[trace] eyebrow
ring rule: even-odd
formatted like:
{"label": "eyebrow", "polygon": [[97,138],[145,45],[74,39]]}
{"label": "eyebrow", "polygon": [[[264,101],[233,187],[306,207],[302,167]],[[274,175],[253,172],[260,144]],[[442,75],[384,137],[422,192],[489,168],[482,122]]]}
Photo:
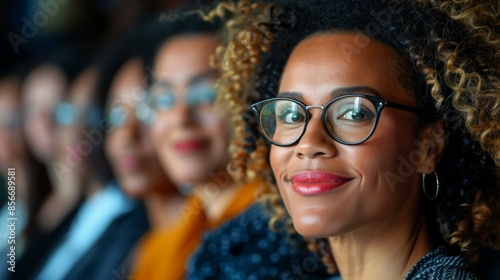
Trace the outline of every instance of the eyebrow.
{"label": "eyebrow", "polygon": [[[352,87],[344,87],[335,89],[330,93],[330,97],[333,98],[344,95],[349,94],[357,93],[358,94],[366,94],[375,96],[380,97],[380,95],[377,91],[372,88],[364,86],[354,86]],[[302,101],[303,101],[304,97],[304,94],[300,92],[282,92],[278,93],[277,97],[286,97],[296,99]]]}
{"label": "eyebrow", "polygon": [[218,73],[217,71],[212,69],[201,73],[191,78],[188,83],[190,85],[192,85],[207,79],[217,79],[218,77]]}
{"label": "eyebrow", "polygon": [[[205,71],[198,74],[188,80],[188,85],[190,86],[199,82],[209,79],[217,79],[218,77],[218,73],[215,69],[212,69]],[[172,83],[167,79],[159,79],[154,82],[151,87],[159,86],[166,87],[172,87]]]}

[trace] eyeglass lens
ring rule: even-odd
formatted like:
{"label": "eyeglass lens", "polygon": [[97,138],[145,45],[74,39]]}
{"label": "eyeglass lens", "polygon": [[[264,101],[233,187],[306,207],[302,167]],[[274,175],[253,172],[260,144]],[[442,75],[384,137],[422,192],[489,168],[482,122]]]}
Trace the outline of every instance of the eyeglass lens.
{"label": "eyeglass lens", "polygon": [[[188,88],[186,92],[186,103],[190,108],[194,108],[201,105],[206,105],[211,104],[214,102],[216,95],[213,85],[204,83],[199,85],[194,85]],[[150,103],[151,107],[163,111],[168,111],[174,107],[179,98],[177,94],[171,88],[167,87],[160,87],[152,90],[152,98]]]}
{"label": "eyeglass lens", "polygon": [[[335,139],[347,143],[357,143],[362,141],[369,136],[376,123],[377,115],[377,108],[372,101],[366,98],[358,96],[348,96],[335,99],[326,105],[322,114],[324,125],[329,134]],[[308,112],[323,106],[305,106],[299,102],[288,99],[276,99],[266,103],[261,109],[260,116],[261,127],[265,136],[272,142],[282,145],[288,145],[297,141],[303,134],[310,116]]]}
{"label": "eyeglass lens", "polygon": [[59,125],[66,126],[74,125],[80,121],[85,121],[85,124],[90,127],[97,127],[102,117],[102,112],[97,107],[93,106],[89,107],[85,112],[80,112],[73,104],[66,102],[62,102],[56,108],[54,117],[55,119],[55,123]]}

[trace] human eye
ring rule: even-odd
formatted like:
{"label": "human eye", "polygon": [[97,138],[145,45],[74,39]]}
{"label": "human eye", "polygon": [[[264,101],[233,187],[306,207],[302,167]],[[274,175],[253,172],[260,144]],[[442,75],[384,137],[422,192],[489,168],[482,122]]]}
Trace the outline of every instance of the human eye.
{"label": "human eye", "polygon": [[55,120],[57,124],[66,126],[75,124],[78,120],[78,113],[76,108],[73,104],[65,102],[61,102],[57,107],[55,113]]}
{"label": "human eye", "polygon": [[305,121],[305,115],[301,109],[298,105],[291,102],[288,102],[283,104],[279,104],[276,108],[276,114],[280,123],[287,124],[294,124],[301,123]]}
{"label": "human eye", "polygon": [[363,100],[362,98],[357,97],[351,100],[347,100],[337,107],[336,112],[336,119],[341,120],[357,122],[373,119],[376,115],[376,113],[373,105],[368,101]]}
{"label": "human eye", "polygon": [[175,102],[175,98],[171,95],[167,94],[161,94],[163,95],[156,96],[154,104],[155,108],[162,110],[167,110],[172,108]]}
{"label": "human eye", "polygon": [[149,93],[150,91],[150,96],[149,103],[152,108],[164,111],[169,110],[174,106],[175,102],[175,96],[173,91],[169,85],[163,84],[157,84],[150,88]]}
{"label": "human eye", "polygon": [[374,116],[374,115],[371,111],[366,108],[344,108],[342,112],[339,114],[338,118],[351,121],[359,121],[367,119],[375,117]]}
{"label": "human eye", "polygon": [[115,107],[111,109],[108,115],[109,120],[112,126],[117,127],[118,127],[124,124],[128,114],[126,110],[122,107]]}
{"label": "human eye", "polygon": [[188,95],[188,103],[190,106],[205,105],[209,105],[213,103],[215,101],[216,95],[215,89],[210,85],[204,85],[202,86],[196,86],[190,89]]}

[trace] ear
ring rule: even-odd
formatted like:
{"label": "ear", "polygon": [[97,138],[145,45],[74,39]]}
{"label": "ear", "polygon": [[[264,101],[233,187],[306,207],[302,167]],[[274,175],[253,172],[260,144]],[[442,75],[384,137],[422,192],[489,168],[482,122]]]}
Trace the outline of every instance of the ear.
{"label": "ear", "polygon": [[421,150],[422,154],[422,158],[419,164],[416,169],[418,173],[423,173],[428,174],[433,172],[438,164],[445,150],[448,143],[448,134],[444,126],[444,123],[442,119],[434,122],[421,129],[419,136],[419,141],[418,145]]}

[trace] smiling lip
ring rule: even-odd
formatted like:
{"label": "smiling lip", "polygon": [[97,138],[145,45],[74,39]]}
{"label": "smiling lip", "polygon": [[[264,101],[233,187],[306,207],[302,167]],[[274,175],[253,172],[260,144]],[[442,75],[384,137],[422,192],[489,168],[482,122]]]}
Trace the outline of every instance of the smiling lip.
{"label": "smiling lip", "polygon": [[204,149],[208,147],[208,142],[204,140],[186,140],[184,141],[179,141],[174,143],[173,146],[174,150],[181,153],[185,153],[196,152],[196,151]]}
{"label": "smiling lip", "polygon": [[291,180],[293,189],[296,193],[300,195],[307,196],[319,195],[329,191],[337,188],[343,185],[353,178],[349,178],[330,173],[322,172],[302,172],[291,176]]}

